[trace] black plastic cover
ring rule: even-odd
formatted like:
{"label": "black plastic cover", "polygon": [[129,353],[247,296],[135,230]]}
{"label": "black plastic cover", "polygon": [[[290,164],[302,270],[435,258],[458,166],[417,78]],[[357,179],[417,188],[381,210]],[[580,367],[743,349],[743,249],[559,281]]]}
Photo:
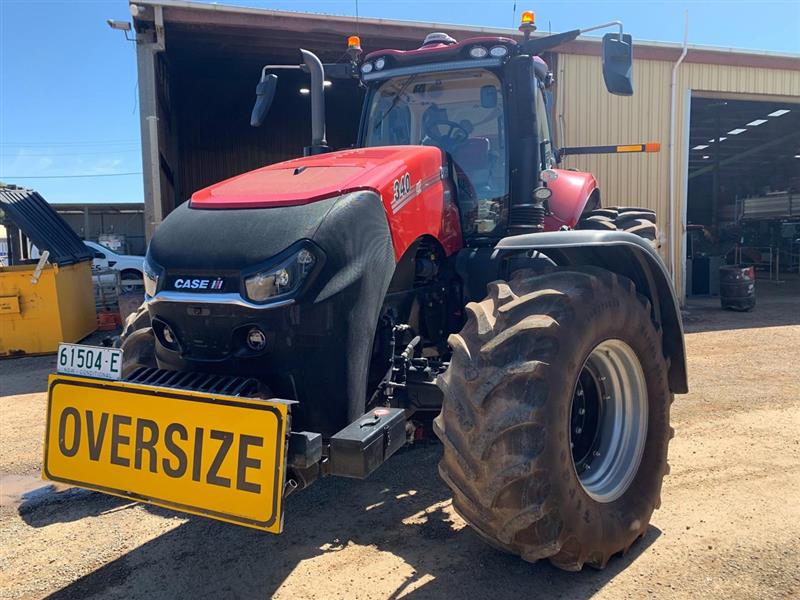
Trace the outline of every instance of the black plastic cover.
{"label": "black plastic cover", "polygon": [[370,474],[405,444],[406,439],[405,428],[406,419],[404,410],[399,408],[377,408],[361,417],[330,438],[330,457],[332,475],[363,479]]}
{"label": "black plastic cover", "polygon": [[0,187],[0,206],[9,220],[24,233],[39,250],[49,252],[49,263],[65,265],[93,259],[93,253],[69,226],[44,199],[38,192],[28,189],[16,189],[9,187]]}
{"label": "black plastic cover", "polygon": [[[182,345],[182,352],[158,342],[155,355],[160,368],[254,377],[265,383],[276,396],[299,401],[292,411],[293,429],[320,432],[326,439],[365,413],[367,396],[367,379],[373,340],[384,298],[395,269],[395,259],[387,217],[379,194],[366,189],[304,205],[256,209],[207,210],[190,208],[187,203],[174,210],[161,224],[148,248],[148,261],[168,283],[174,275],[242,280],[243,275],[271,264],[299,240],[309,240],[325,255],[319,269],[290,305],[258,308],[217,303],[214,293],[198,294],[196,303],[160,301],[158,296],[149,305],[150,318],[168,324]],[[257,353],[248,348],[244,336],[254,326],[267,335],[267,347]]]}

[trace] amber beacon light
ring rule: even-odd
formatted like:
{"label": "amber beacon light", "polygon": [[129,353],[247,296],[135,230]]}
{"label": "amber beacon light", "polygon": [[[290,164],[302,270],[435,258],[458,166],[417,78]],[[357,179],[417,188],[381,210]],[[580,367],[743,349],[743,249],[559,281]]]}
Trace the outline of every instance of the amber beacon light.
{"label": "amber beacon light", "polygon": [[521,15],[521,22],[519,27],[519,31],[523,33],[526,40],[527,40],[532,32],[536,30],[535,19],[535,13],[532,11],[523,11]]}

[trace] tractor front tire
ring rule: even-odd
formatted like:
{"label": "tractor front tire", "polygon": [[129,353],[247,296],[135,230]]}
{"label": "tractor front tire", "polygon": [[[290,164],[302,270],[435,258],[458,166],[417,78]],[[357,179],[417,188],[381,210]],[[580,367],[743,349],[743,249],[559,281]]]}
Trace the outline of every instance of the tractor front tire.
{"label": "tractor front tire", "polygon": [[491,282],[485,301],[467,304],[467,321],[461,332],[448,338],[454,353],[448,370],[436,380],[443,392],[443,407],[433,426],[445,449],[438,470],[453,492],[453,508],[491,545],[531,561],[548,558],[557,568],[580,571],[584,564],[603,569],[612,555],[626,551],[647,529],[653,510],[659,507],[662,479],[668,471],[667,450],[673,431],[668,423],[672,395],[667,385],[667,362],[663,355],[660,329],[652,320],[650,303],[636,291],[632,281],[601,268],[555,269],[543,275],[521,270],[508,282]]}

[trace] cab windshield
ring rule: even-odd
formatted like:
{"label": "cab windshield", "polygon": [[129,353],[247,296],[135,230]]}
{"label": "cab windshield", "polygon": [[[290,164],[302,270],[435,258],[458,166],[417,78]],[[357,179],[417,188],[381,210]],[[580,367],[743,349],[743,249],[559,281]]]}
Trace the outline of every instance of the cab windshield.
{"label": "cab windshield", "polygon": [[458,186],[458,199],[462,220],[462,230],[465,235],[490,233],[499,225],[508,192],[507,143],[501,82],[495,74],[483,68],[440,73],[422,73],[387,79],[372,94],[365,131],[365,146],[406,145],[426,145],[439,147],[451,156]]}

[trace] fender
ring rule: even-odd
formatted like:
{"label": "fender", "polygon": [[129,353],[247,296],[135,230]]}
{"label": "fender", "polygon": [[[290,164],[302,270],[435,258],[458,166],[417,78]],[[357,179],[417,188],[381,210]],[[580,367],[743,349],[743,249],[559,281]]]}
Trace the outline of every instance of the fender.
{"label": "fender", "polygon": [[594,176],[590,173],[560,169],[552,169],[559,177],[546,185],[552,190],[552,196],[549,201],[550,214],[545,217],[545,230],[550,231],[556,231],[565,225],[571,228],[575,226],[592,194],[598,189]]}
{"label": "fender", "polygon": [[503,238],[495,247],[499,254],[525,250],[538,250],[559,266],[594,265],[630,278],[636,286],[637,290],[648,298],[652,307],[654,321],[662,327],[664,352],[669,361],[668,379],[671,391],[678,394],[688,393],[687,371],[682,321],[678,302],[670,277],[662,260],[652,247],[641,237],[624,232],[580,230],[534,233]]}

